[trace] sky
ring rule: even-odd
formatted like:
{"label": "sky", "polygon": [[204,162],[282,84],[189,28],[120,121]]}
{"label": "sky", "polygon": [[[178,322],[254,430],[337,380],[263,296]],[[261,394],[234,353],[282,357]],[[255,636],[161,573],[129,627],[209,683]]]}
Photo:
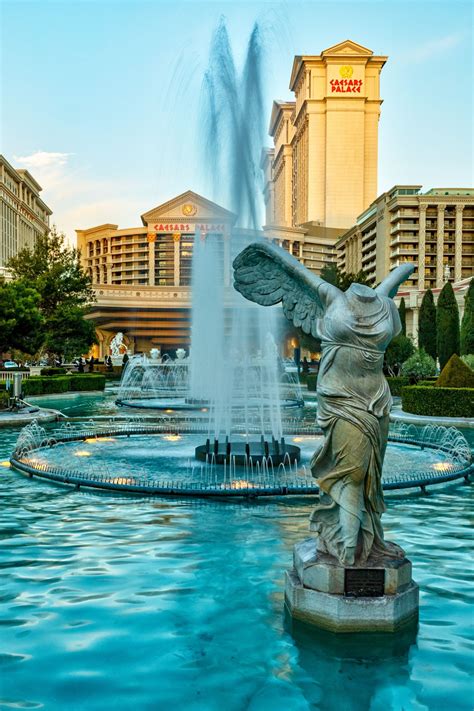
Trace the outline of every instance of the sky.
{"label": "sky", "polygon": [[381,75],[382,114],[379,127],[379,194],[397,183],[420,184],[424,187],[473,187],[473,3],[408,0],[357,2],[318,1],[248,2],[181,0],[80,0],[1,0],[1,63],[0,150],[14,167],[27,168],[43,187],[42,197],[53,210],[52,221],[73,240],[75,230],[109,222],[124,228],[141,224],[139,215],[189,189],[215,200],[207,172],[203,167],[201,104],[202,86],[212,35],[222,16],[226,20],[237,65],[242,62],[253,23],[258,20],[263,28],[264,52],[265,121],[268,125],[273,98],[293,99],[288,86],[294,54],[315,54],[348,38],[390,58]]}

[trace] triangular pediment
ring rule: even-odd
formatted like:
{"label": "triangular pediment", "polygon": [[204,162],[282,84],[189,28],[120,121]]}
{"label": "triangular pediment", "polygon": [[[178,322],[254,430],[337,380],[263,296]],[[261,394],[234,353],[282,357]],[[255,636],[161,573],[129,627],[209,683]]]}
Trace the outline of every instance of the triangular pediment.
{"label": "triangular pediment", "polygon": [[291,111],[295,108],[296,102],[275,100],[273,102],[271,115],[270,119],[269,134],[273,137],[276,127],[276,125],[279,119],[282,112],[286,110]]}
{"label": "triangular pediment", "polygon": [[330,56],[372,56],[373,52],[369,49],[361,45],[350,40],[346,40],[323,51],[320,55],[325,57]]}
{"label": "triangular pediment", "polygon": [[152,209],[141,215],[142,223],[146,225],[151,222],[159,220],[174,221],[198,222],[208,220],[218,220],[232,224],[236,218],[234,214],[219,205],[190,190],[189,190]]}

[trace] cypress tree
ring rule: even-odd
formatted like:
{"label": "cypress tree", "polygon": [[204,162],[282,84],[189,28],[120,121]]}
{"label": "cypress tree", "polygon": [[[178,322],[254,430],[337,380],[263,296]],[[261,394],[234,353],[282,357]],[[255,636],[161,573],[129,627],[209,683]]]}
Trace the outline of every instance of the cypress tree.
{"label": "cypress tree", "polygon": [[437,350],[441,368],[442,370],[450,358],[455,353],[459,356],[460,348],[459,312],[451,282],[446,282],[440,293],[437,304],[436,320],[437,330]]}
{"label": "cypress tree", "polygon": [[422,300],[419,312],[418,341],[419,348],[423,348],[436,362],[437,354],[437,338],[436,315],[436,309],[432,292],[429,288],[425,293]]}
{"label": "cypress tree", "polygon": [[401,323],[402,327],[402,333],[405,337],[406,335],[406,306],[404,298],[402,297],[400,301],[400,304],[398,309]]}
{"label": "cypress tree", "polygon": [[461,354],[464,355],[474,354],[474,278],[472,278],[465,299],[465,304],[463,317],[461,325],[461,338],[460,342],[461,346]]}

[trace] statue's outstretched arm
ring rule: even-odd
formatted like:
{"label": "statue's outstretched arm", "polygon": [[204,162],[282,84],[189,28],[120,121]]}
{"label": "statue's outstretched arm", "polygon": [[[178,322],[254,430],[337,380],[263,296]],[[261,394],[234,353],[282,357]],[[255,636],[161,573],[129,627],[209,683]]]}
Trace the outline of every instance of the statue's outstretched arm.
{"label": "statue's outstretched arm", "polygon": [[326,306],[334,297],[341,293],[337,287],[329,284],[309,271],[296,259],[281,248],[269,242],[257,242],[251,244],[238,255],[234,261],[234,286],[244,297],[261,305],[268,306],[281,302],[286,317],[306,333],[317,337],[316,321],[323,315]]}
{"label": "statue's outstretched arm", "polygon": [[396,296],[399,287],[405,280],[409,278],[415,269],[415,264],[407,262],[397,267],[389,273],[389,275],[376,287],[375,291],[381,295],[393,298]]}

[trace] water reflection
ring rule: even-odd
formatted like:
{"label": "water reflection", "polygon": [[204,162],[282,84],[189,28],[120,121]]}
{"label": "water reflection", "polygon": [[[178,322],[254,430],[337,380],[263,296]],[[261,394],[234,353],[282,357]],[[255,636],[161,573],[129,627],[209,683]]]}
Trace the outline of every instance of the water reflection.
{"label": "water reflection", "polygon": [[379,708],[387,710],[396,708],[415,709],[416,685],[406,692],[410,677],[410,651],[416,644],[418,625],[413,623],[396,634],[334,634],[293,619],[285,607],[285,629],[291,634],[298,650],[298,663],[304,675],[300,683],[306,697],[310,703],[321,709],[334,709],[343,708],[348,711],[363,711]]}

